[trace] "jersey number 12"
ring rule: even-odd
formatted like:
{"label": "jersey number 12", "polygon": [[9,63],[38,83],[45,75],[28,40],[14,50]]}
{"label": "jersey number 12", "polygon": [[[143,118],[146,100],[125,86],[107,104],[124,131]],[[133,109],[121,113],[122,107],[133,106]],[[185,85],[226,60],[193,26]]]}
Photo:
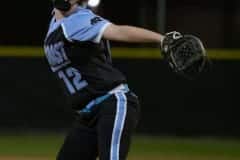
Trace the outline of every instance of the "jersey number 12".
{"label": "jersey number 12", "polygon": [[76,93],[76,91],[78,91],[87,86],[89,84],[84,80],[82,80],[82,77],[78,70],[74,68],[70,67],[68,68],[63,71],[62,70],[58,72],[59,79],[60,77],[64,82],[67,87],[69,92],[72,94]]}

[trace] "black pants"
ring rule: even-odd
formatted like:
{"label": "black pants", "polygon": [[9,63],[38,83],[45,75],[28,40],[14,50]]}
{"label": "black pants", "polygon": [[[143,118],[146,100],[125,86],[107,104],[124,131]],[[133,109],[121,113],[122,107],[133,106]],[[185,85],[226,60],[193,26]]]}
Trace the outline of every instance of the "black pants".
{"label": "black pants", "polygon": [[139,103],[137,97],[133,93],[129,92],[125,94],[120,92],[113,95],[95,107],[98,109],[94,116],[90,118],[85,119],[80,116],[77,121],[77,125],[70,132],[66,138],[64,143],[58,155],[57,160],[96,160],[97,156],[101,160],[126,160],[130,145],[131,137],[137,124],[138,119],[139,115]]}

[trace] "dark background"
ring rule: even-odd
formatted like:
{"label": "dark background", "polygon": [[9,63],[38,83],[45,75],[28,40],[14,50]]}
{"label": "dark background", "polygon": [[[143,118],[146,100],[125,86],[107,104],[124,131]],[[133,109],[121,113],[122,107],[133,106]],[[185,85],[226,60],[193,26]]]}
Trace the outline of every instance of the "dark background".
{"label": "dark background", "polygon": [[[164,8],[166,21],[162,23],[162,28],[157,27],[157,24],[161,19],[156,15],[159,10],[158,0],[109,0],[102,0],[101,6],[98,10],[99,14],[117,24],[124,24],[135,25],[158,31],[163,30],[167,32],[175,30],[185,33],[193,33],[196,35],[201,37],[203,41],[207,44],[207,48],[237,48],[239,47],[238,43],[240,39],[240,33],[239,29],[240,25],[240,1],[236,0],[199,0],[195,1],[189,0],[167,0]],[[0,12],[1,16],[0,44],[7,45],[15,44],[22,45],[41,45],[48,26],[48,22],[50,18],[52,8],[50,0],[37,1],[24,0],[26,1],[5,1],[1,2],[1,8]]]}
{"label": "dark background", "polygon": [[[142,103],[142,114],[137,133],[185,136],[197,136],[201,135],[212,136],[225,136],[240,137],[239,96],[240,64],[238,59],[230,59],[212,60],[213,65],[209,71],[196,80],[190,81],[183,78],[172,73],[163,61],[158,59],[130,59],[125,58],[121,59],[114,59],[116,67],[126,74],[128,78],[130,88],[138,94]],[[165,21],[161,22],[159,29],[158,22],[159,18],[157,14],[159,10],[157,0],[102,0],[102,4],[98,10],[99,14],[117,24],[124,24],[135,25],[158,31],[162,31],[166,32],[176,30],[185,33],[193,33],[202,39],[207,48],[234,49],[239,49],[240,34],[239,30],[240,26],[240,1],[234,0],[220,0],[216,1],[212,0],[167,0],[165,11]],[[0,129],[15,130],[32,130],[37,129],[46,130],[63,130],[71,126],[73,117],[69,107],[65,105],[64,99],[51,74],[45,59],[41,57],[36,58],[30,57],[0,57],[0,86],[1,90],[0,95],[1,104],[0,115]],[[52,7],[50,0],[38,1],[5,1],[1,2],[0,16],[1,14],[0,45],[5,46],[41,46],[47,29],[51,14]],[[131,45],[127,44],[113,43],[113,46],[135,47],[138,46],[142,47],[146,45]]]}
{"label": "dark background", "polygon": [[[114,59],[115,66],[127,75],[130,88],[140,97],[141,103],[141,119],[137,130],[138,133],[168,135],[187,136],[228,136],[239,137],[240,133],[239,122],[240,122],[239,111],[239,88],[240,74],[238,69],[240,66],[239,61],[213,61],[214,64],[211,69],[196,80],[187,80],[172,73],[165,63],[159,60],[153,59],[146,60],[142,59],[129,60],[125,59]],[[1,100],[0,125],[2,129],[16,129],[20,131],[39,129],[44,130],[63,130],[70,127],[72,123],[73,117],[70,107],[66,105],[64,98],[59,89],[48,67],[46,60],[42,58],[0,58],[0,73],[3,75],[0,80],[0,86],[1,90],[0,94]]]}

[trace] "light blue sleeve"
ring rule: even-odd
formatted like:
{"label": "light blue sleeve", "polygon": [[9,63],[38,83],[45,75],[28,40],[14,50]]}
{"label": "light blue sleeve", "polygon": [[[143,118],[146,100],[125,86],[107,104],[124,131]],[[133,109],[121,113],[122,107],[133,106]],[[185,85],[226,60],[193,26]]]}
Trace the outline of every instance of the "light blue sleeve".
{"label": "light blue sleeve", "polygon": [[104,31],[110,23],[110,22],[96,15],[91,11],[87,9],[78,9],[80,10],[76,13],[75,13],[69,17],[64,20],[61,25],[65,36],[69,41],[75,41],[73,40],[82,41],[91,41],[97,43],[99,43],[100,42]]}

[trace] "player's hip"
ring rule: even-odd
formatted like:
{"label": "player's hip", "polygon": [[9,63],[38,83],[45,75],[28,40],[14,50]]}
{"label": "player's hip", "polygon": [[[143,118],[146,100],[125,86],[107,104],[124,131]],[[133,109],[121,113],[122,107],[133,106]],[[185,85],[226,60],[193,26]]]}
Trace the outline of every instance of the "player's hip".
{"label": "player's hip", "polygon": [[81,110],[76,112],[76,116],[79,121],[88,124],[89,126],[93,126],[97,121],[100,117],[110,117],[114,118],[120,113],[126,114],[126,112],[128,117],[131,114],[132,117],[135,117],[135,119],[138,119],[140,110],[140,107],[138,98],[133,92],[128,89],[127,85],[119,85],[119,86],[110,91],[109,93],[94,100],[89,103],[86,107]]}

